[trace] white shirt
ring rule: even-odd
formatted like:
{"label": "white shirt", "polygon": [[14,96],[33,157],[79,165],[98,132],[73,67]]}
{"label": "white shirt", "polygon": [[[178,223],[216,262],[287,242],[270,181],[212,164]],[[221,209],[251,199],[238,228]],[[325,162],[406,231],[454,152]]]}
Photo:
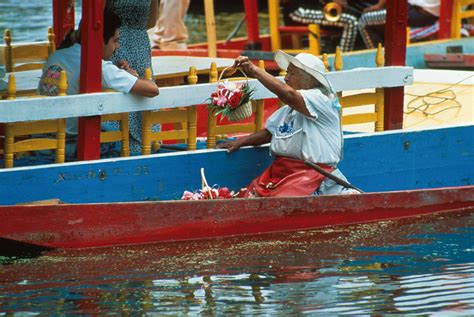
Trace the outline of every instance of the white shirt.
{"label": "white shirt", "polygon": [[440,9],[440,0],[408,0],[409,5],[417,6],[422,8],[433,15],[439,17]]}
{"label": "white shirt", "polygon": [[[58,92],[58,82],[61,69],[66,71],[68,88],[67,86],[67,95],[74,95],[79,94],[80,64],[81,56],[81,46],[77,43],[70,47],[55,51],[48,59],[43,69],[43,73],[38,88],[39,94],[44,95],[55,96]],[[129,93],[136,82],[138,78],[119,68],[109,61],[102,61],[102,84],[103,88],[109,88],[120,92]],[[68,118],[66,132],[69,135],[77,135],[77,118]]]}
{"label": "white shirt", "polygon": [[340,107],[336,97],[329,98],[318,89],[311,89],[309,90],[299,90],[304,99],[306,107],[312,117],[306,116],[287,106],[282,107],[269,118],[266,123],[266,128],[272,135],[270,150],[273,155],[284,156],[302,160],[308,160],[315,163],[321,163],[335,166],[341,159],[343,141],[340,118]]}

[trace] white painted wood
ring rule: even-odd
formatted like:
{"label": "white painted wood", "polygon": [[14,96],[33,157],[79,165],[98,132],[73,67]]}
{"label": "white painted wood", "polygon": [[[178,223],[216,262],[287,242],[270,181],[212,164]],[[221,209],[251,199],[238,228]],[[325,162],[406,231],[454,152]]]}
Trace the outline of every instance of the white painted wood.
{"label": "white painted wood", "polygon": [[414,69],[414,82],[421,83],[451,84],[470,85],[474,85],[474,72],[470,71],[447,70],[435,69]]}
{"label": "white painted wood", "polygon": [[215,62],[218,69],[221,69],[234,64],[234,59],[224,58],[195,57],[195,56],[152,56],[153,73],[157,76],[162,77],[177,75],[175,74],[180,73],[187,75],[190,67],[195,66],[198,73],[209,70],[212,62]]}
{"label": "white painted wood", "polygon": [[[196,67],[198,74],[208,72],[212,62],[215,62],[218,69],[219,70],[234,64],[234,59],[224,58],[214,58],[187,56],[156,56],[152,58],[152,63],[153,73],[156,79],[169,78],[174,77],[187,76],[190,67],[192,66]],[[17,92],[26,91],[36,91],[42,73],[41,69],[27,71],[15,72],[17,87]],[[6,90],[9,72],[2,80],[0,75],[0,91]]]}
{"label": "white painted wood", "polygon": [[[0,101],[0,122],[4,123],[72,117],[77,117],[117,113],[189,106],[204,103],[210,95],[216,88],[216,83],[212,84],[201,84],[190,86],[165,87],[160,89],[160,95],[154,98],[137,97],[132,95],[120,93],[98,93],[61,97],[55,97],[35,99],[20,99],[9,101]],[[397,87],[411,84],[413,79],[413,69],[409,67],[384,67],[382,68],[367,68],[329,73],[328,76],[337,91],[382,87]],[[254,99],[274,98],[276,96],[268,90],[257,80],[249,80],[249,84],[256,89]]]}

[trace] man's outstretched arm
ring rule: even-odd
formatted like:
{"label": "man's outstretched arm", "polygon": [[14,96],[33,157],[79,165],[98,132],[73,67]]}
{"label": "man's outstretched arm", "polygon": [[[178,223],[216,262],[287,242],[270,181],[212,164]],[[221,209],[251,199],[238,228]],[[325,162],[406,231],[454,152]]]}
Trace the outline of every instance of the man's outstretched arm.
{"label": "man's outstretched arm", "polygon": [[266,129],[261,130],[256,132],[248,136],[235,140],[225,142],[217,145],[217,148],[223,148],[228,150],[228,154],[234,152],[238,150],[243,146],[256,146],[271,142],[272,134]]}

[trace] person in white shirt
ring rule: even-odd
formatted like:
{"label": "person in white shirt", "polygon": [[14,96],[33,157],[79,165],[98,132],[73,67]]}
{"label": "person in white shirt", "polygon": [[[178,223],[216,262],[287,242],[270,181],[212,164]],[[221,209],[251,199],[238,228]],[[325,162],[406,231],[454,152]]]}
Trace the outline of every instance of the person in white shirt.
{"label": "person in white shirt", "polygon": [[[102,54],[102,85],[104,89],[111,89],[121,92],[134,94],[147,97],[153,97],[159,95],[159,88],[153,81],[138,78],[137,72],[130,67],[126,61],[121,61],[117,66],[108,60],[119,46],[119,30],[121,22],[119,18],[112,10],[106,9],[104,13],[103,47]],[[67,95],[72,95],[79,94],[80,63],[81,59],[80,32],[76,32],[76,41],[72,46],[55,51],[48,59],[43,69],[43,73],[39,83],[38,90],[39,94],[53,96],[57,95],[59,75],[62,70],[66,71],[68,87],[67,88]],[[67,118],[66,136],[68,144],[76,143],[78,131],[77,118]],[[75,147],[68,146],[67,157],[75,156]]]}
{"label": "person in white shirt", "polygon": [[266,122],[266,128],[246,137],[222,143],[218,147],[227,149],[229,153],[236,151],[241,147],[251,145],[255,146],[270,142],[271,155],[275,156],[273,163],[261,175],[251,182],[243,196],[248,197],[299,196],[322,194],[333,194],[354,193],[331,180],[326,180],[324,176],[311,168],[305,165],[304,161],[315,163],[328,172],[346,181],[345,177],[337,169],[337,165],[341,159],[343,147],[343,138],[340,117],[340,107],[337,96],[331,84],[326,77],[324,64],[319,58],[311,54],[302,53],[294,57],[278,50],[275,55],[275,60],[281,69],[287,70],[284,83],[251,63],[248,57],[240,56],[235,60],[234,67],[240,67],[250,77],[256,78],[267,88],[277,95],[280,100],[287,104],[275,112]]}

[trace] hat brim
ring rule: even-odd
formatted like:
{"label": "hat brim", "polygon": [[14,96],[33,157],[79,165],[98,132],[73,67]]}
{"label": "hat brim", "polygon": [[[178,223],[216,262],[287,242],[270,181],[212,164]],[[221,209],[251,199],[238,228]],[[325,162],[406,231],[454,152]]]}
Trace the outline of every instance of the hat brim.
{"label": "hat brim", "polygon": [[330,91],[332,91],[331,85],[326,77],[326,75],[314,69],[308,67],[303,64],[297,59],[293,56],[286,53],[280,50],[275,53],[274,59],[280,68],[286,71],[290,63],[296,67],[303,70],[309,74],[321,83],[325,87]]}

